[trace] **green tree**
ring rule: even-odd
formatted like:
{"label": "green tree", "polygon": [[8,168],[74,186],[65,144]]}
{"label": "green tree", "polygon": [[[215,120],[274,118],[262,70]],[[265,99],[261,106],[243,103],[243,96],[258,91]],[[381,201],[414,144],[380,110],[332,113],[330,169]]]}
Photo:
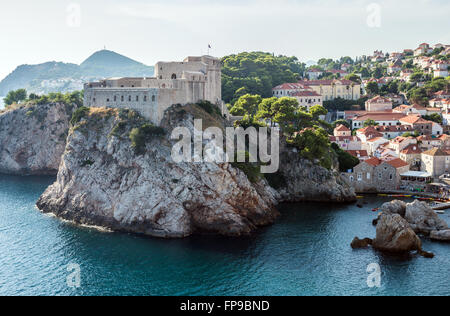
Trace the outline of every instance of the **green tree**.
{"label": "green tree", "polygon": [[350,74],[346,76],[345,79],[352,81],[358,84],[361,84],[361,79],[358,75],[354,74]]}
{"label": "green tree", "polygon": [[10,91],[4,99],[4,102],[6,106],[12,105],[12,104],[16,103],[20,103],[26,100],[27,98],[27,91],[24,89],[17,89],[19,90],[11,91]]}
{"label": "green tree", "polygon": [[371,119],[369,119],[365,121],[363,125],[364,127],[373,126],[378,126],[379,124],[375,121]]}
{"label": "green tree", "polygon": [[335,128],[340,125],[343,125],[350,129],[351,127],[350,123],[347,121],[343,119],[339,119],[341,120],[336,120],[333,124],[333,128]]}
{"label": "green tree", "polygon": [[266,98],[262,100],[258,108],[258,111],[256,115],[256,119],[265,121],[270,120],[271,122],[271,126],[273,126],[273,118],[275,114],[275,110],[276,110],[275,106],[276,102],[277,104],[278,98],[274,97],[270,98]]}
{"label": "green tree", "polygon": [[343,150],[336,143],[332,143],[334,144],[331,144],[331,147],[337,155],[339,163],[339,167],[341,172],[345,172],[352,169],[360,163],[359,159],[351,155],[347,152]]}
{"label": "green tree", "polygon": [[332,166],[332,161],[330,153],[330,147],[329,137],[326,131],[320,128],[316,129],[309,128],[304,130],[295,137],[290,143],[299,149],[301,157],[309,160],[314,161],[318,160],[321,166],[330,169]]}
{"label": "green tree", "polygon": [[273,121],[279,124],[282,130],[288,132],[292,132],[291,128],[294,128],[293,123],[296,118],[296,114],[298,110],[299,104],[295,98],[284,97],[278,99],[273,105],[274,110]]}
{"label": "green tree", "polygon": [[328,113],[328,112],[323,106],[319,105],[315,105],[310,108],[310,112],[314,120],[319,120],[319,117],[322,116],[327,115]]}
{"label": "green tree", "polygon": [[230,110],[230,114],[238,116],[243,116],[247,114],[253,117],[255,115],[262,100],[261,96],[257,95],[246,94],[246,95],[241,96],[235,104]]}
{"label": "green tree", "polygon": [[[296,57],[276,56],[270,53],[255,52],[235,54],[227,56],[222,59],[222,81],[223,99],[226,103],[230,103],[234,104],[238,98],[245,94],[261,95],[264,99],[272,96],[272,88],[283,83],[290,82],[297,82],[302,76],[306,68],[304,64],[299,62]],[[242,87],[246,90],[241,91]]]}
{"label": "green tree", "polygon": [[378,94],[379,92],[378,82],[372,81],[366,85],[366,89],[368,93],[373,94]]}
{"label": "green tree", "polygon": [[423,116],[424,119],[430,121],[437,123],[441,125],[443,124],[443,118],[440,114],[436,113],[432,113],[434,114],[428,115]]}

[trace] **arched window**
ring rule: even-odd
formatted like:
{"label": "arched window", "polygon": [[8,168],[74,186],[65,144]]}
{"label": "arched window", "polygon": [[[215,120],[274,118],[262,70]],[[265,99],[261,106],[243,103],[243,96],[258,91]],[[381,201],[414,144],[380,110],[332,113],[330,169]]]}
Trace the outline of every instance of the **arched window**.
{"label": "arched window", "polygon": [[124,102],[124,96],[122,94],[121,98],[121,102]]}
{"label": "arched window", "polygon": [[147,102],[147,96],[144,96],[144,102]]}
{"label": "arched window", "polygon": [[114,102],[118,101],[117,100],[117,96],[114,96]]}
{"label": "arched window", "polygon": [[155,102],[156,98],[156,96],[154,94],[152,97],[152,101]]}
{"label": "arched window", "polygon": [[131,101],[131,94],[128,99],[129,101],[130,103]]}
{"label": "arched window", "polygon": [[172,78],[171,76],[172,79],[177,79],[177,78],[176,74],[172,74]]}
{"label": "arched window", "polygon": [[166,88],[166,85],[164,84],[162,84],[162,88]]}

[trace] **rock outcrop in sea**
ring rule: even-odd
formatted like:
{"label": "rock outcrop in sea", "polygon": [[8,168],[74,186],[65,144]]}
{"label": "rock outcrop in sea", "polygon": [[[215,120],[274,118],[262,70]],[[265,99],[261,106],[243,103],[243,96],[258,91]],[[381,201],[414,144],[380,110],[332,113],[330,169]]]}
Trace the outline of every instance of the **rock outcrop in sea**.
{"label": "rock outcrop in sea", "polygon": [[355,238],[351,245],[353,249],[364,248],[371,244],[373,248],[382,251],[392,253],[408,253],[416,250],[420,255],[431,259],[434,255],[422,250],[422,243],[417,234],[428,236],[433,240],[444,241],[450,241],[450,231],[446,222],[437,215],[426,203],[416,200],[412,203],[406,203],[398,200],[383,204],[380,208],[381,212],[376,222],[376,238],[373,240],[367,238],[363,240]]}
{"label": "rock outcrop in sea", "polygon": [[0,173],[18,175],[55,175],[57,174],[62,154],[64,153],[69,128],[69,124],[75,105],[69,105],[62,103],[53,103],[41,105],[22,106],[9,110],[5,110],[0,113]]}
{"label": "rock outcrop in sea", "polygon": [[[277,194],[263,179],[256,183],[251,183],[243,172],[230,164],[202,163],[173,163],[171,156],[172,141],[169,141],[170,130],[166,129],[166,135],[157,135],[159,130],[155,128],[155,133],[148,131],[139,154],[129,137],[130,132],[144,123],[137,113],[129,110],[107,109],[91,109],[70,131],[66,150],[64,154],[56,182],[50,186],[38,201],[37,206],[45,212],[51,212],[62,218],[79,223],[106,227],[118,231],[134,232],[152,236],[172,238],[188,236],[198,231],[236,236],[250,233],[260,226],[271,224],[279,214],[275,207]],[[202,111],[195,106],[181,110],[174,115],[182,117],[178,122],[191,129],[194,116]],[[218,119],[203,111],[204,121],[218,121]]]}
{"label": "rock outcrop in sea", "polygon": [[228,163],[174,163],[171,156],[173,142],[169,137],[173,128],[183,126],[193,132],[195,118],[203,118],[203,129],[213,126],[224,128],[228,124],[219,114],[196,105],[174,106],[166,112],[161,128],[149,125],[137,112],[121,109],[80,108],[75,113],[70,124],[73,108],[62,104],[56,103],[29,107],[20,107],[0,115],[0,138],[2,161],[0,167],[0,172],[21,175],[57,174],[57,181],[45,191],[37,203],[41,210],[81,224],[100,226],[114,230],[170,238],[185,237],[198,232],[237,236],[250,233],[259,227],[273,223],[279,214],[275,206],[280,202],[314,201],[333,202],[351,202],[356,198],[353,190],[339,175],[335,168],[330,171],[300,157],[293,148],[282,147],[281,166],[279,174],[263,176],[253,173],[254,169]]}

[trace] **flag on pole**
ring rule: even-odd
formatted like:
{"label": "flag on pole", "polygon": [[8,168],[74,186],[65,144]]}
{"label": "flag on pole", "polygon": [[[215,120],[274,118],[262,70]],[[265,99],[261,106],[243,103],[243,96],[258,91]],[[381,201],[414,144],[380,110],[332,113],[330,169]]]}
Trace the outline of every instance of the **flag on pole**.
{"label": "flag on pole", "polygon": [[212,48],[210,44],[208,44],[208,48],[211,49]]}

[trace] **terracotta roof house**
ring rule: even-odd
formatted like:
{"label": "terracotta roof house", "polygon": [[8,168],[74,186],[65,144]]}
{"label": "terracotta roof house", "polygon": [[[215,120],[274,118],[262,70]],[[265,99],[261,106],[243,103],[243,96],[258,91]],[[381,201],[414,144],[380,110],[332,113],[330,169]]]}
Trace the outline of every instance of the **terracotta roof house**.
{"label": "terracotta roof house", "polygon": [[419,132],[420,135],[431,135],[432,133],[432,122],[426,120],[419,116],[415,115],[409,115],[399,120],[401,124],[412,126],[415,131]]}
{"label": "terracotta roof house", "polygon": [[380,126],[387,126],[400,125],[400,119],[406,116],[402,113],[380,112],[371,112],[373,113],[368,113],[357,117],[352,120],[353,128],[356,129],[363,127],[365,121],[370,120],[374,120]]}
{"label": "terracotta roof house", "polygon": [[422,153],[421,158],[422,166],[421,168],[430,174],[434,177],[439,177],[449,171],[450,165],[450,157],[448,153],[439,148],[434,148]]}
{"label": "terracotta roof house", "polygon": [[351,130],[345,126],[343,125],[338,125],[334,130],[334,136],[351,136]]}
{"label": "terracotta roof house", "polygon": [[382,112],[390,110],[392,110],[393,106],[393,103],[391,99],[380,96],[376,96],[366,101],[365,105],[366,111],[371,112]]}

